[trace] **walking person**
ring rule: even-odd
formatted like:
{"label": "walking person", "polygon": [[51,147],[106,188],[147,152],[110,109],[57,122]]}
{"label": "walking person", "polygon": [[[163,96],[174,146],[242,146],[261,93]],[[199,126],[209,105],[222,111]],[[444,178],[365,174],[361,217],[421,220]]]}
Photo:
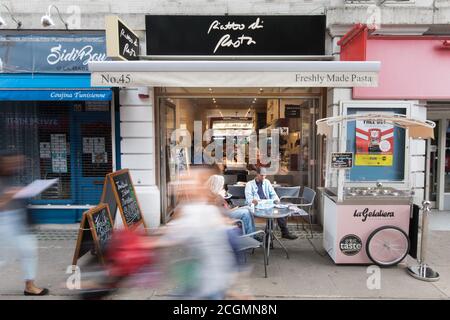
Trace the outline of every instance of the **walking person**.
{"label": "walking person", "polygon": [[23,166],[24,160],[24,156],[8,152],[4,152],[0,154],[0,261],[6,262],[11,259],[11,247],[16,250],[20,258],[25,284],[24,295],[29,296],[43,296],[49,294],[49,289],[37,287],[35,282],[38,259],[37,245],[37,241],[32,233],[30,233],[26,205],[25,201],[21,199],[14,199],[14,195],[21,189],[14,186],[14,178],[20,171]]}

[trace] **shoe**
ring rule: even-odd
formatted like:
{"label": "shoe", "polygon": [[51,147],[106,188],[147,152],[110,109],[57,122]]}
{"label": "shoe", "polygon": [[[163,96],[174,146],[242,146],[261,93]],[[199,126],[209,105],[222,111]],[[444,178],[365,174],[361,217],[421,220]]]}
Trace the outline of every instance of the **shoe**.
{"label": "shoe", "polygon": [[264,235],[260,233],[255,235],[254,234],[254,239],[260,242],[263,242],[264,240]]}
{"label": "shoe", "polygon": [[40,292],[38,293],[27,292],[29,291],[24,291],[24,295],[27,296],[44,296],[49,294],[49,290],[45,288]]}
{"label": "shoe", "polygon": [[282,234],[282,238],[292,240],[294,240],[298,238],[299,237],[290,233],[286,233],[288,234]]}

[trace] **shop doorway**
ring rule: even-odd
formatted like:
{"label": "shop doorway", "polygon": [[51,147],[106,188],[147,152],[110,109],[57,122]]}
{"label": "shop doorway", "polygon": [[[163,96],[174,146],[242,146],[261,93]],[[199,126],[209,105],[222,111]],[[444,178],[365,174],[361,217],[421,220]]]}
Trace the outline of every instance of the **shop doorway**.
{"label": "shop doorway", "polygon": [[427,167],[427,176],[426,191],[429,200],[432,204],[432,208],[440,210],[450,210],[450,117],[446,114],[442,114],[436,109],[430,112],[430,108],[428,118],[436,123],[435,132],[434,131],[435,139],[427,141],[426,159]]}
{"label": "shop doorway", "polygon": [[[321,166],[322,158],[319,154],[320,142],[315,133],[315,122],[321,113],[322,88],[164,88],[156,91],[158,123],[156,132],[160,135],[158,140],[160,153],[159,174],[159,184],[161,193],[162,213],[162,223],[166,223],[170,218],[178,202],[175,187],[181,176],[193,164],[203,160],[202,152],[198,153],[198,144],[194,144],[195,134],[199,132],[203,140],[201,147],[205,148],[208,144],[221,140],[224,145],[222,154],[224,174],[226,187],[244,183],[254,178],[254,167],[252,163],[250,148],[250,137],[253,131],[259,140],[260,135],[266,134],[270,137],[272,130],[279,132],[278,161],[276,171],[266,177],[274,184],[285,186],[297,186],[315,188],[321,185]],[[235,151],[231,159],[227,154],[227,142],[233,141]],[[210,136],[205,140],[204,135],[208,131]],[[240,155],[236,148],[242,148]]]}
{"label": "shop doorway", "polygon": [[[76,125],[73,129],[74,137],[74,144],[73,149],[75,153],[73,159],[76,163],[74,170],[74,177],[78,198],[76,202],[85,205],[96,205],[101,197],[103,186],[105,176],[112,171],[112,157],[111,120],[111,115],[109,111],[109,105],[102,107],[106,110],[95,109],[91,111],[80,109],[74,111],[74,121]],[[81,211],[77,219],[81,219]]]}

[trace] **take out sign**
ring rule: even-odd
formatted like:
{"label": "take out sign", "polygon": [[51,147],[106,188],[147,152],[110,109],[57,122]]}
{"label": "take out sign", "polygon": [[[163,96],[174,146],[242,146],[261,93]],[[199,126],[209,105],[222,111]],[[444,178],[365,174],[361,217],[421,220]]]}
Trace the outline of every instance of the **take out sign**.
{"label": "take out sign", "polygon": [[107,16],[105,21],[106,21],[105,29],[106,31],[106,48],[108,57],[114,60],[139,60],[139,49],[140,45],[139,38],[129,27],[116,16]]}

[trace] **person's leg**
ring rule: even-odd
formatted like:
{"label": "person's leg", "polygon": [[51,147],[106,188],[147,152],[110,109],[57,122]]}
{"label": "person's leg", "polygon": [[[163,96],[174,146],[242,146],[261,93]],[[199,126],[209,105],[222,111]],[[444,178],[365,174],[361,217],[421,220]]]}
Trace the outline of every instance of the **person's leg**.
{"label": "person's leg", "polygon": [[253,217],[250,212],[247,208],[238,208],[240,209],[233,210],[228,213],[229,217],[233,219],[237,219],[242,220],[243,224],[244,224],[243,228],[244,228],[246,234],[251,233],[255,231],[255,227]]}
{"label": "person's leg", "polygon": [[287,218],[278,218],[277,221],[277,223],[281,230],[282,236],[283,238],[292,240],[297,239],[297,236],[294,235],[290,233],[287,227]]}
{"label": "person's leg", "polygon": [[285,218],[278,218],[277,221],[277,223],[280,229],[282,234],[284,235],[289,233],[289,231],[287,227],[287,219]]}
{"label": "person's leg", "polygon": [[33,234],[29,232],[26,222],[26,211],[18,211],[16,216],[14,218],[15,231],[16,233],[14,239],[19,254],[22,267],[23,276],[25,283],[25,292],[32,294],[47,294],[48,290],[37,287],[35,284],[36,273],[38,260],[37,240]]}

